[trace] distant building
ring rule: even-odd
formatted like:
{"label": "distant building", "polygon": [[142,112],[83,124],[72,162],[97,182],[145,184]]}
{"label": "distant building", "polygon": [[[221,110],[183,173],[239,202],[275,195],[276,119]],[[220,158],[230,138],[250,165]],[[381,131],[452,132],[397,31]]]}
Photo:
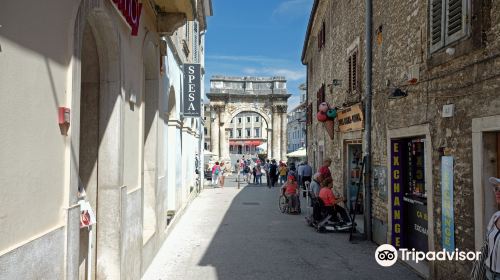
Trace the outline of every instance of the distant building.
{"label": "distant building", "polygon": [[286,159],[286,143],[287,101],[290,96],[286,88],[286,81],[284,77],[240,77],[214,76],[211,80],[210,93],[206,94],[210,101],[210,112],[206,108],[207,128],[207,134],[205,140],[205,147],[210,147],[211,151],[223,158],[230,158],[230,154],[253,154],[257,152],[256,147],[260,145],[267,146],[263,152],[269,157],[280,159]]}
{"label": "distant building", "polygon": [[300,97],[300,102],[298,106],[297,106],[288,113],[287,132],[288,137],[287,138],[287,153],[292,152],[302,147],[306,147],[306,103],[306,85],[302,84],[299,88],[301,90]]}

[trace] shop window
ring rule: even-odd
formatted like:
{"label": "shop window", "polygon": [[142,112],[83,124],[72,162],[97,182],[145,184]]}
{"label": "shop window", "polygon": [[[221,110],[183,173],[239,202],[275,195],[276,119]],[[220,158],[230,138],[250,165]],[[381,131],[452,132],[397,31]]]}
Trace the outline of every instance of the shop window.
{"label": "shop window", "polygon": [[392,235],[392,243],[395,247],[402,248],[414,248],[417,250],[427,252],[428,248],[428,239],[427,230],[428,226],[427,209],[427,196],[425,186],[425,138],[406,138],[406,139],[391,140],[391,188],[392,198],[391,205],[393,230]]}

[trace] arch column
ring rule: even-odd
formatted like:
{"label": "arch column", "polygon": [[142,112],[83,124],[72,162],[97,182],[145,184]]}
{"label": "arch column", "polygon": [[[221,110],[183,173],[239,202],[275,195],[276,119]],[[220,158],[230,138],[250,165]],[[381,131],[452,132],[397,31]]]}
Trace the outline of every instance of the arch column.
{"label": "arch column", "polygon": [[220,120],[220,106],[213,106],[211,111],[215,111],[215,118],[213,119],[211,118],[212,122],[211,125],[211,146],[212,152],[216,154],[220,157],[221,156],[220,151],[220,146],[219,142],[220,138],[219,136],[220,132],[220,124],[219,126]]}
{"label": "arch column", "polygon": [[278,106],[274,105],[272,108],[273,111],[272,116],[272,158],[273,158],[278,161],[281,160],[280,149],[280,144],[281,118],[279,112]]}
{"label": "arch column", "polygon": [[281,158],[285,161],[287,160],[286,156],[287,152],[287,116],[286,109],[287,111],[287,106],[283,105],[281,109],[281,115],[280,113],[281,121],[281,131],[280,129],[281,137],[280,152]]}

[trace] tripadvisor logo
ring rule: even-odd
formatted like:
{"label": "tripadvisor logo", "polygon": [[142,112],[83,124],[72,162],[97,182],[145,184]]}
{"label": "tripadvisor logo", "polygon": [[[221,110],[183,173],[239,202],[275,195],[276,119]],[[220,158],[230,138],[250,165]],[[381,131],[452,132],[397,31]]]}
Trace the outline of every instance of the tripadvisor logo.
{"label": "tripadvisor logo", "polygon": [[396,262],[398,257],[398,253],[396,249],[396,248],[389,244],[383,244],[378,247],[375,253],[375,258],[378,264],[382,266],[387,267],[394,265]]}
{"label": "tripadvisor logo", "polygon": [[444,250],[438,251],[431,251],[425,252],[421,251],[417,251],[413,249],[400,248],[399,251],[393,246],[389,244],[383,244],[378,247],[375,253],[375,258],[378,264],[382,266],[387,267],[391,266],[395,264],[398,258],[398,253],[403,261],[411,260],[417,263],[425,260],[428,261],[462,261],[466,260],[471,261],[479,260],[481,252],[467,251],[469,252],[461,251],[458,248],[453,251],[448,251]]}

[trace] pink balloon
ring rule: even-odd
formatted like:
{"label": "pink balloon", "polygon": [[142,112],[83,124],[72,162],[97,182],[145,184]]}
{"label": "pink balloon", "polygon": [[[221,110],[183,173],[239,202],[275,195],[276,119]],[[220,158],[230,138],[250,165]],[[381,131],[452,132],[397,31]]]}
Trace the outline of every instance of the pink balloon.
{"label": "pink balloon", "polygon": [[322,102],[319,106],[319,111],[326,113],[329,108],[329,104],[326,102]]}

